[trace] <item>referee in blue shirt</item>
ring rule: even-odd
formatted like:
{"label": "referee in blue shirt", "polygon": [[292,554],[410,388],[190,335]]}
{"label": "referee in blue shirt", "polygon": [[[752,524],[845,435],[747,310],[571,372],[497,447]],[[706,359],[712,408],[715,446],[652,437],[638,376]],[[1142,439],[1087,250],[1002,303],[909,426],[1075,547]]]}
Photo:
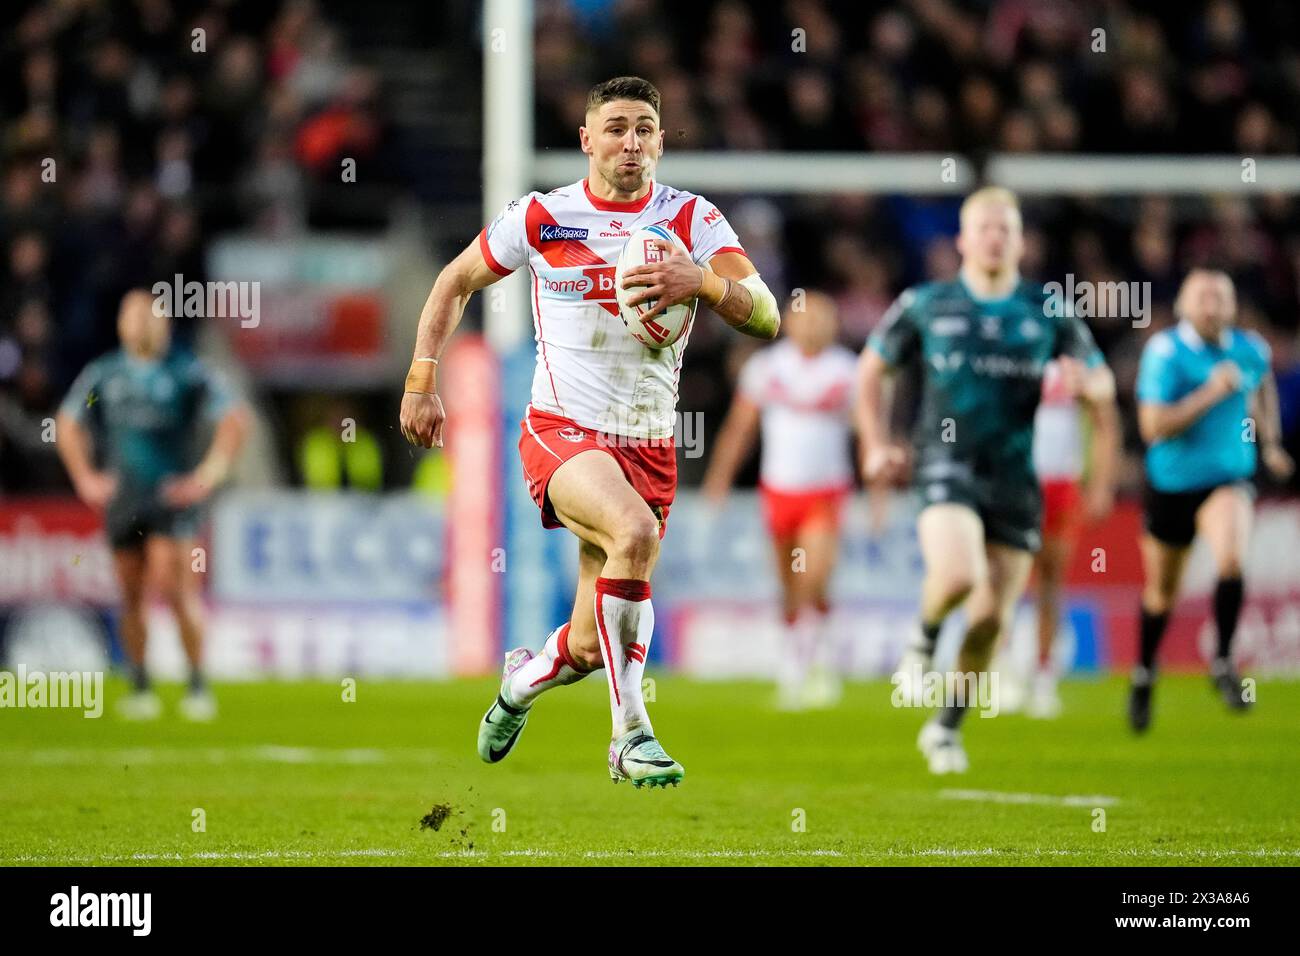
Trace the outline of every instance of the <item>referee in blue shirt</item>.
{"label": "referee in blue shirt", "polygon": [[1186,277],[1176,300],[1177,326],[1154,335],[1143,350],[1137,384],[1140,432],[1149,446],[1146,455],[1145,533],[1141,544],[1145,578],[1141,609],[1140,662],[1133,674],[1128,717],[1135,732],[1149,727],[1156,656],[1195,536],[1203,535],[1213,554],[1219,578],[1212,600],[1219,643],[1211,668],[1211,681],[1229,707],[1240,710],[1250,706],[1229,655],[1243,600],[1242,570],[1251,528],[1257,455],[1269,472],[1280,480],[1289,477],[1295,465],[1281,446],[1277,395],[1267,343],[1257,334],[1233,328],[1237,302],[1231,277],[1221,271],[1197,268]]}

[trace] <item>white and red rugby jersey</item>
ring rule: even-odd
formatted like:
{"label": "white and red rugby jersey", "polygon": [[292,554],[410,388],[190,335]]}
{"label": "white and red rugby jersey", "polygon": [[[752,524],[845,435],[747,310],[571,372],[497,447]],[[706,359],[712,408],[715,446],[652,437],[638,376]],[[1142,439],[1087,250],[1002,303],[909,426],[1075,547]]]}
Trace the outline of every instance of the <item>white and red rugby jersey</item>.
{"label": "white and red rugby jersey", "polygon": [[528,265],[537,355],[531,397],[533,407],[571,419],[581,427],[633,438],[662,439],[673,435],[680,368],[690,329],[671,347],[654,351],[633,338],[622,322],[615,296],[615,264],[634,227],[661,224],[679,236],[696,263],[703,265],[720,252],[745,252],[723,214],[703,197],[654,182],[645,198],[631,203],[604,201],[591,193],[585,180],[544,193],[534,192],[510,204],[479,235],[479,247],[489,267],[503,276]]}
{"label": "white and red rugby jersey", "polygon": [[781,492],[810,492],[849,488],[853,480],[849,435],[858,356],[843,347],[834,345],[813,356],[806,356],[793,341],[786,339],[756,352],[742,368],[737,387],[741,394],[760,408],[762,443],[760,462],[760,485]]}

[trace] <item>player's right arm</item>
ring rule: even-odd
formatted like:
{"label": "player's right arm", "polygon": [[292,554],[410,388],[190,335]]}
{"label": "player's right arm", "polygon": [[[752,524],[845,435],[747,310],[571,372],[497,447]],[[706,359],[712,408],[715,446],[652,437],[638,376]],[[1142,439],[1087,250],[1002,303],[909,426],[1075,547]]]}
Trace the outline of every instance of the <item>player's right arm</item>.
{"label": "player's right arm", "polygon": [[702,490],[706,498],[714,502],[721,502],[727,496],[738,470],[751,451],[759,431],[761,416],[759,397],[762,390],[761,379],[764,373],[765,357],[760,353],[749,358],[742,370],[734,399],[714,444],[714,451],[702,483]]}
{"label": "player's right arm", "polygon": [[83,502],[96,510],[104,510],[116,490],[116,479],[112,474],[94,468],[93,447],[89,430],[84,423],[90,408],[98,399],[98,366],[92,362],[78,376],[56,415],[55,423],[56,449],[68,473],[76,493]]}
{"label": "player's right arm", "polygon": [[888,423],[892,392],[890,379],[894,370],[919,348],[920,338],[911,310],[915,297],[913,290],[906,290],[895,302],[882,319],[880,326],[871,336],[859,359],[856,395],[855,422],[860,436],[863,457],[861,468],[864,480],[869,483],[901,480],[907,468],[907,450],[890,436]]}
{"label": "player's right arm", "polygon": [[1144,351],[1139,370],[1137,386],[1139,431],[1147,445],[1175,437],[1188,429],[1212,407],[1241,387],[1241,370],[1234,361],[1224,360],[1214,366],[1207,381],[1180,399],[1174,400],[1172,394],[1174,383],[1172,359],[1174,352],[1171,342],[1152,339]]}
{"label": "player's right arm", "polygon": [[[485,231],[439,273],[421,313],[413,357],[406,380],[400,415],[402,433],[410,443],[426,448],[442,446],[445,411],[437,391],[437,367],[443,349],[458,325],[472,294],[509,274],[514,269],[504,270],[496,257],[490,265],[486,256],[492,254]],[[490,228],[503,229],[505,213]]]}

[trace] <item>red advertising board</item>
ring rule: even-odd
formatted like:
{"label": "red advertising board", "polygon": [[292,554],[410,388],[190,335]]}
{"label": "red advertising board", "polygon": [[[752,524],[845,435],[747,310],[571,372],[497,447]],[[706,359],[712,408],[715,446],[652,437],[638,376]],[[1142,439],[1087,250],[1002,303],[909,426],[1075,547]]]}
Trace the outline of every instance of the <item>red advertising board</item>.
{"label": "red advertising board", "polygon": [[72,601],[107,607],[116,601],[117,595],[110,554],[98,515],[75,498],[55,495],[54,497],[0,499],[0,606],[42,601]]}

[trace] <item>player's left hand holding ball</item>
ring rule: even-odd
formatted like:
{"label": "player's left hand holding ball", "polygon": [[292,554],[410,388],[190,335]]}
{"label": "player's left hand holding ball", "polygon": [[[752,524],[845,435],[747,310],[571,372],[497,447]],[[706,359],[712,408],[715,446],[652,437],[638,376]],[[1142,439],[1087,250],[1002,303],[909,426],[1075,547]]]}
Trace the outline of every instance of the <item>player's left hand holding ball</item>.
{"label": "player's left hand holding ball", "polygon": [[1287,481],[1295,471],[1294,461],[1281,445],[1275,442],[1264,444],[1261,450],[1261,457],[1265,467],[1273,478],[1280,482]]}
{"label": "player's left hand holding ball", "polygon": [[403,396],[400,414],[401,432],[410,444],[425,448],[443,445],[443,432],[446,416],[440,397],[434,392],[418,392],[406,391]]}
{"label": "player's left hand holding ball", "polygon": [[662,262],[633,267],[625,272],[623,283],[625,290],[643,285],[643,290],[635,293],[626,300],[628,307],[652,300],[657,300],[652,308],[641,315],[643,321],[663,313],[669,307],[689,302],[699,294],[703,283],[703,270],[679,247],[669,241],[655,240],[655,245],[665,254]]}

